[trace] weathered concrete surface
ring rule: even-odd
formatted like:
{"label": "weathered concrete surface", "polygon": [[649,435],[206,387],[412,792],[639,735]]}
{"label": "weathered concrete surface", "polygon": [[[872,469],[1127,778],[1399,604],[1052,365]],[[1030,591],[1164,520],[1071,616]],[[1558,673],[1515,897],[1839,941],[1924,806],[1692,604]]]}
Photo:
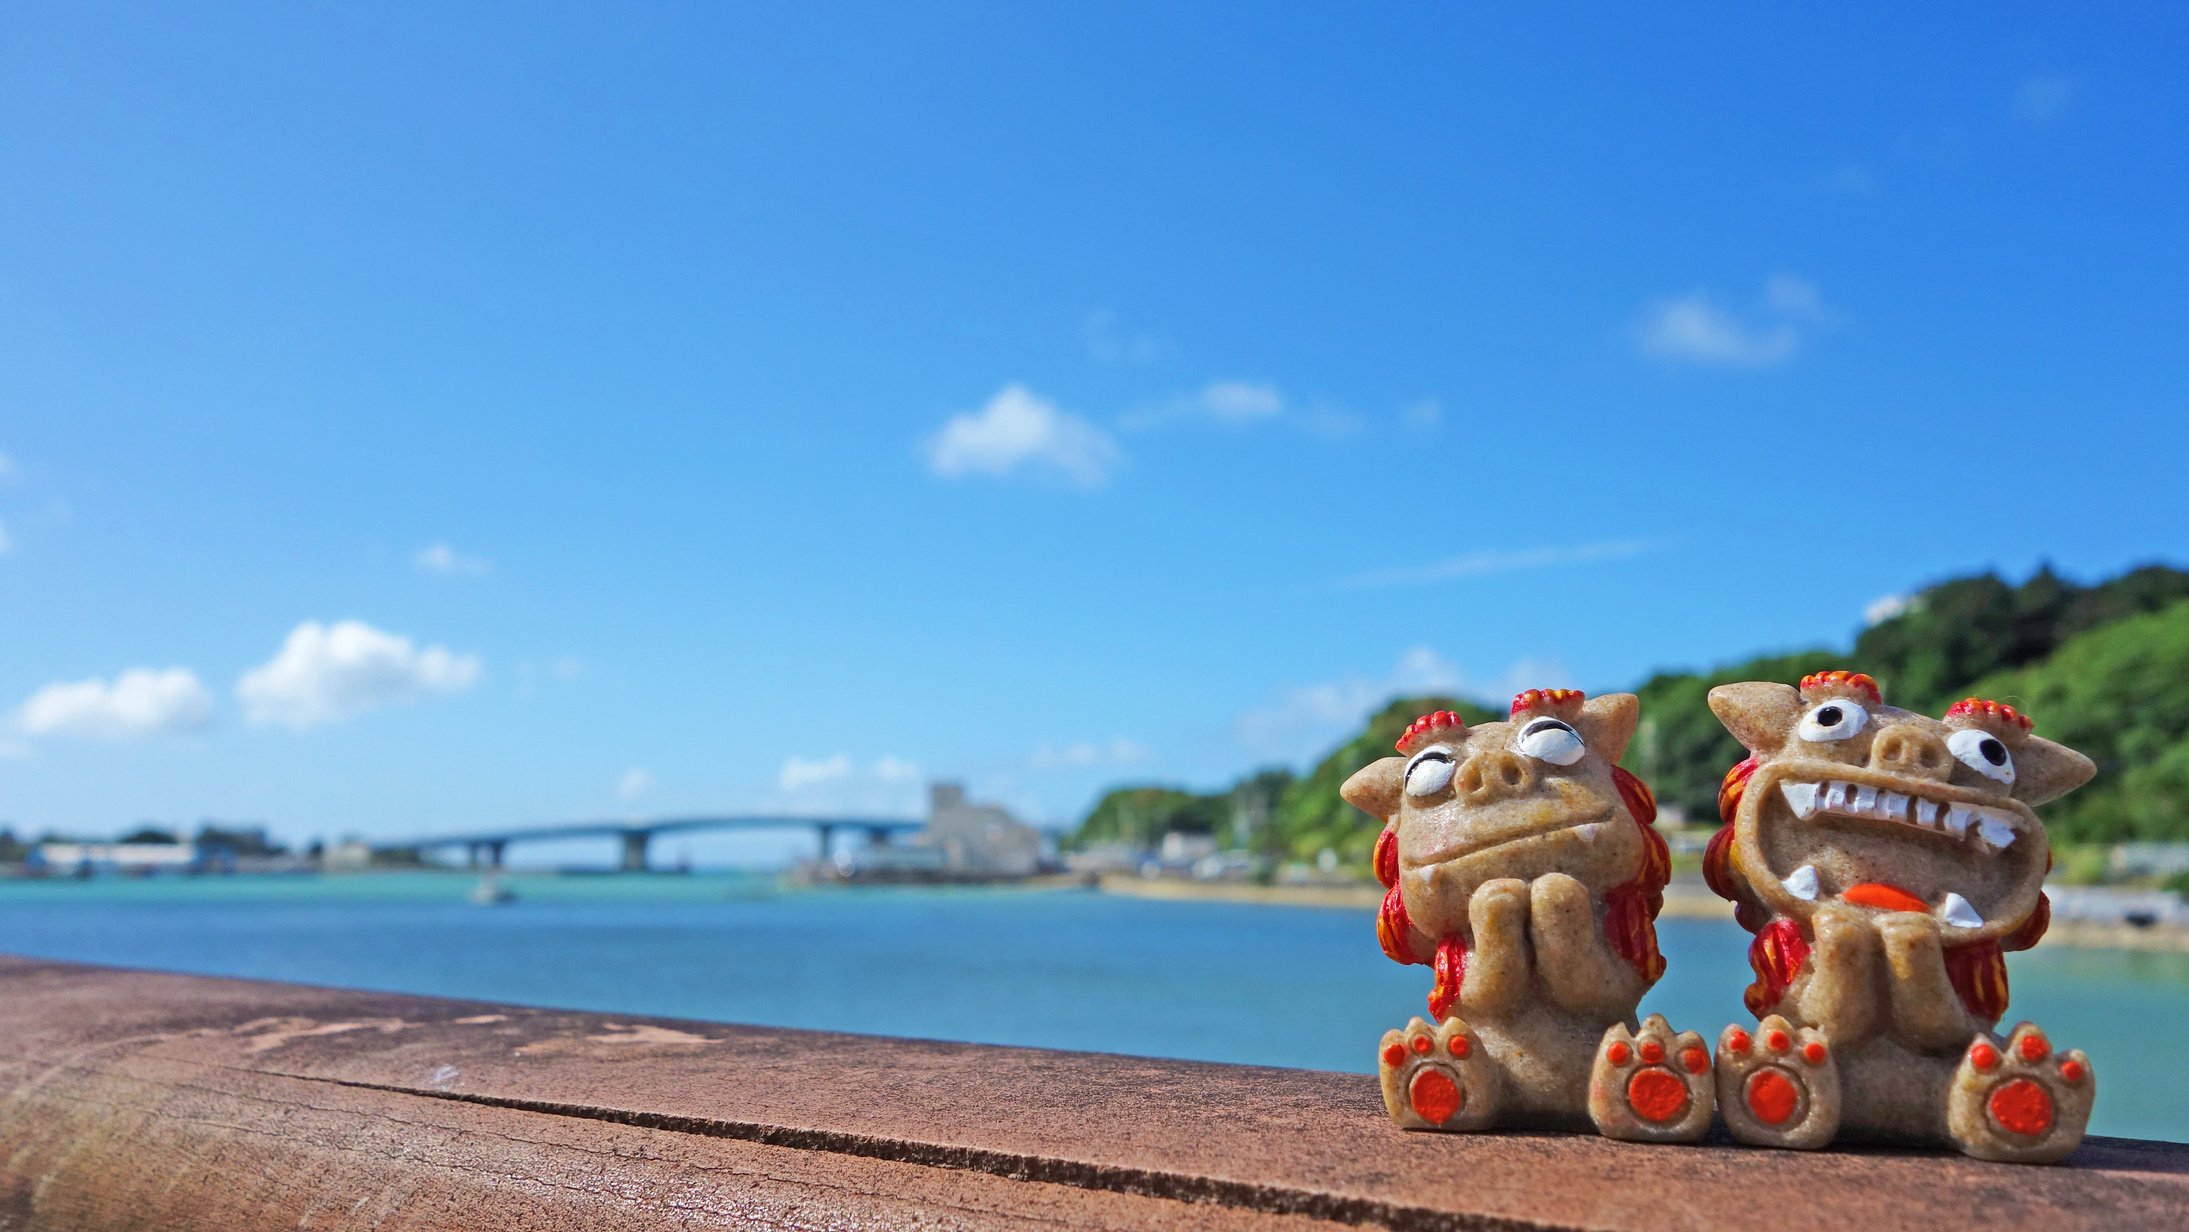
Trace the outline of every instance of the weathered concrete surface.
{"label": "weathered concrete surface", "polygon": [[1386,1122],[1373,1078],[725,1026],[135,972],[0,958],[0,1229],[146,1227],[235,1231],[262,1228],[1144,1227],[1651,1228],[1889,1229],[2182,1227],[2189,1223],[2189,1147],[2094,1138],[2060,1168],[1995,1166],[1942,1155],[1877,1151],[1802,1155],[1730,1147],[1649,1147],[1571,1135],[1402,1135]]}

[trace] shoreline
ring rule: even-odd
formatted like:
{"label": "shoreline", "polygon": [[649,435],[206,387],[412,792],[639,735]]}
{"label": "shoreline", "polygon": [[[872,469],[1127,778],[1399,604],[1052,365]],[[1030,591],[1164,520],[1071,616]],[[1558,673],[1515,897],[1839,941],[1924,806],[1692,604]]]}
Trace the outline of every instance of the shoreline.
{"label": "shoreline", "polygon": [[[1308,885],[1261,885],[1242,882],[1196,881],[1179,878],[1143,878],[1133,874],[1111,873],[1097,879],[1093,888],[1104,894],[1155,900],[1218,902],[1331,909],[1374,911],[1383,901],[1385,890],[1374,882]],[[2082,949],[2189,953],[2189,928],[2162,923],[2141,929],[2129,925],[2055,918],[2040,944]],[[1732,905],[1710,893],[1700,882],[1677,878],[1666,887],[1661,918],[1733,921]]]}

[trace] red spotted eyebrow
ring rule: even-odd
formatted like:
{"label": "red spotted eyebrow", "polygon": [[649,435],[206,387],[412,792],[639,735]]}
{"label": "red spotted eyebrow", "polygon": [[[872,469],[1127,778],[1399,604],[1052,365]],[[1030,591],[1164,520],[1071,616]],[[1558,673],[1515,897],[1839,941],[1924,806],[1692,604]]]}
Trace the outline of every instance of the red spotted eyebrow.
{"label": "red spotted eyebrow", "polygon": [[1987,721],[1991,724],[2011,725],[2025,732],[2033,728],[2034,720],[2011,705],[1990,700],[1971,697],[1954,703],[1945,713],[1946,719],[1964,717]]}
{"label": "red spotted eyebrow", "polygon": [[1422,742],[1433,733],[1447,730],[1465,733],[1466,723],[1460,715],[1450,710],[1438,710],[1421,716],[1415,719],[1396,742],[1394,747],[1401,753],[1410,753],[1415,745]]}
{"label": "red spotted eyebrow", "polygon": [[1586,693],[1577,689],[1552,688],[1548,689],[1528,689],[1516,694],[1512,701],[1509,714],[1516,717],[1524,713],[1544,711],[1561,714],[1569,714],[1578,709],[1586,698]]}
{"label": "red spotted eyebrow", "polygon": [[1873,705],[1882,704],[1881,691],[1875,679],[1868,674],[1843,670],[1831,670],[1803,676],[1798,690],[1806,697],[1814,691],[1830,689],[1836,691],[1845,690],[1861,694]]}

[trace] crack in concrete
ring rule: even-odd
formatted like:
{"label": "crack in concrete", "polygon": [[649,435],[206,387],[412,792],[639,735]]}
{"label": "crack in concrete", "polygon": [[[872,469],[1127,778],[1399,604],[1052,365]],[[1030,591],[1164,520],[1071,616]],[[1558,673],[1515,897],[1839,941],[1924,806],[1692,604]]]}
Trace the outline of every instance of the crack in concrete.
{"label": "crack in concrete", "polygon": [[1399,1232],[1575,1232],[1574,1226],[1430,1209],[1332,1193],[980,1148],[876,1137],[858,1133],[676,1115],[494,1095],[448,1091],[284,1072],[281,1077],[345,1087],[625,1125],[641,1128],[932,1167],[977,1172],[1004,1178],[1286,1215],[1304,1216],[1356,1225],[1381,1225]]}

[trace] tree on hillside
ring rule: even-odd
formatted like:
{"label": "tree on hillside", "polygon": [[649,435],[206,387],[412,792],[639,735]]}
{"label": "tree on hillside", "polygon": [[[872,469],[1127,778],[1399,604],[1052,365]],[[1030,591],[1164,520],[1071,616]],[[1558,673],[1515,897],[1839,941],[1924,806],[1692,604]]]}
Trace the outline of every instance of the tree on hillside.
{"label": "tree on hillside", "polygon": [[2097,779],[2043,810],[2047,828],[2057,841],[2093,841],[2189,838],[2189,600],[2160,611],[2133,616],[2077,634],[2041,663],[1971,682],[1966,693],[2013,703],[2036,720],[2036,733],[2078,749],[2098,763]]}

